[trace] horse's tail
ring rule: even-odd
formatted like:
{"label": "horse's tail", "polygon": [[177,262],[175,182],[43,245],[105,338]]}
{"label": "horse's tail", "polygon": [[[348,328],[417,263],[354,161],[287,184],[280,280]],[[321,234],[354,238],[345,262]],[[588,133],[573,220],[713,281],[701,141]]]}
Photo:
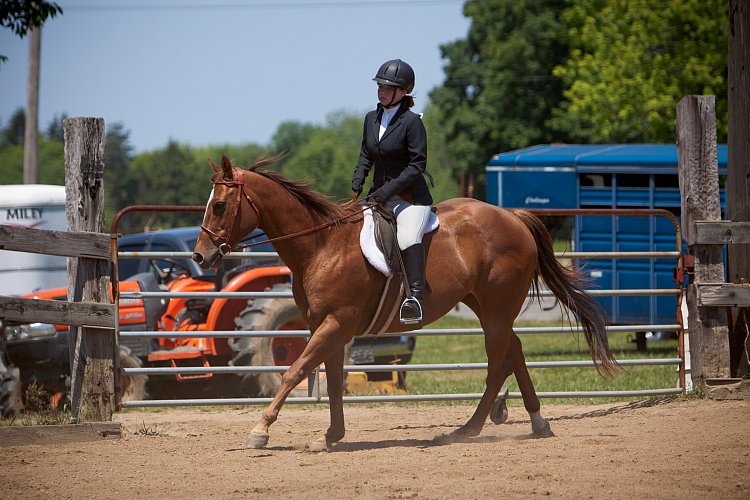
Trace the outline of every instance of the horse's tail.
{"label": "horse's tail", "polygon": [[550,290],[565,307],[577,317],[577,321],[582,327],[592,357],[599,372],[611,375],[617,371],[618,365],[609,348],[606,328],[608,316],[598,302],[582,291],[588,282],[578,267],[565,267],[558,262],[554,255],[551,236],[541,220],[529,212],[522,210],[513,210],[514,215],[519,218],[530,231],[536,243],[538,255],[536,271],[533,280],[533,290],[539,298],[539,279],[541,278]]}

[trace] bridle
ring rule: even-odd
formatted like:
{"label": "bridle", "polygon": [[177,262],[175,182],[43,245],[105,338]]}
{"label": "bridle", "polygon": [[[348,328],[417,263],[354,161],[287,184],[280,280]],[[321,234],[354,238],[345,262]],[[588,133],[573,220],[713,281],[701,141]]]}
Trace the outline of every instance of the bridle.
{"label": "bridle", "polygon": [[225,255],[231,252],[233,247],[228,241],[228,237],[234,227],[235,220],[239,212],[241,201],[243,196],[254,210],[259,220],[260,217],[260,211],[250,195],[245,190],[243,177],[244,175],[244,170],[237,168],[233,168],[233,180],[227,180],[222,177],[217,180],[212,181],[213,186],[222,185],[238,187],[236,192],[234,208],[229,222],[228,229],[219,230],[225,234],[222,235],[215,232],[206,227],[202,224],[200,228],[212,237],[221,242],[218,246],[219,251],[221,255]]}
{"label": "bridle", "polygon": [[[231,187],[237,187],[235,198],[235,205],[227,229],[219,230],[219,233],[213,231],[206,227],[202,224],[199,228],[208,234],[213,238],[221,242],[218,246],[219,251],[222,256],[236,250],[285,240],[315,232],[321,229],[335,225],[344,220],[360,215],[371,206],[366,205],[361,209],[332,221],[322,223],[313,227],[293,233],[261,241],[239,245],[240,244],[233,245],[228,242],[228,237],[234,227],[235,222],[240,209],[242,198],[246,199],[255,212],[260,221],[260,211],[250,195],[246,192],[243,177],[245,171],[240,168],[235,167],[233,170],[233,180],[227,180],[222,177],[217,180],[212,181],[212,185],[225,185]],[[358,192],[351,202],[357,201]]]}

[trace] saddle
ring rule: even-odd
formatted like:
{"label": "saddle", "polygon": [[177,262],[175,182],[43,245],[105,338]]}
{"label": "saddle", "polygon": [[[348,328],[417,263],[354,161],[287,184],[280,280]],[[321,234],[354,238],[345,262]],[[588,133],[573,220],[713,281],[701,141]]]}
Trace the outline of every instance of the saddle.
{"label": "saddle", "polygon": [[[381,254],[382,260],[376,259],[365,251],[365,242],[361,236],[360,240],[364,253],[371,265],[383,273],[387,278],[377,309],[369,326],[363,333],[375,335],[383,333],[390,324],[394,317],[409,289],[408,279],[403,264],[397,238],[396,216],[391,212],[378,206],[372,208],[372,219],[373,225],[372,230],[374,242]],[[437,228],[438,222],[435,216],[428,233]],[[414,329],[421,328],[421,324],[416,324]],[[426,282],[426,288],[429,294],[429,284]],[[362,234],[366,233],[367,229],[365,227]]]}
{"label": "saddle", "polygon": [[[373,225],[369,230],[373,236],[369,243],[377,247],[377,252],[373,252],[370,247],[365,254],[370,264],[384,274],[387,278],[376,310],[368,326],[361,335],[377,335],[386,331],[400,306],[404,294],[408,286],[403,269],[397,238],[396,218],[393,213],[375,206],[371,211]],[[361,236],[360,240],[364,253],[366,249],[366,245]],[[363,236],[369,234],[366,227],[363,231]],[[402,279],[394,279],[394,277],[402,277]]]}
{"label": "saddle", "polygon": [[383,254],[386,264],[393,274],[401,274],[403,270],[397,238],[396,215],[380,206],[375,206],[373,211],[374,231],[376,244]]}
{"label": "saddle", "polygon": [[[374,206],[371,211],[373,226],[372,230],[374,242],[381,255],[374,255],[367,251],[366,247],[368,243],[367,238],[360,237],[360,243],[364,254],[371,265],[386,275],[402,273],[403,267],[400,250],[398,246],[396,218],[394,214],[380,206]],[[438,228],[439,222],[437,215],[437,207],[433,207],[425,234],[430,234]],[[425,246],[426,258],[430,246]],[[363,233],[367,232],[367,227],[363,227]],[[425,284],[428,292],[429,292],[429,285]]]}

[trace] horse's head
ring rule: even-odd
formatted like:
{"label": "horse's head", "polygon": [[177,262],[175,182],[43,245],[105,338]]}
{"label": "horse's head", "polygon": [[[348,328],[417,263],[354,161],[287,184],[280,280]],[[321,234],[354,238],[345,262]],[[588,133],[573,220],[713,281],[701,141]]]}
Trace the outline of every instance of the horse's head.
{"label": "horse's head", "polygon": [[232,251],[232,248],[240,242],[244,236],[257,227],[259,222],[259,212],[252,198],[246,190],[243,177],[245,172],[239,168],[233,168],[229,159],[223,153],[220,166],[209,160],[209,162],[216,173],[211,177],[213,188],[207,204],[203,222],[192,257],[194,261],[204,268],[215,267],[220,264],[223,256]]}

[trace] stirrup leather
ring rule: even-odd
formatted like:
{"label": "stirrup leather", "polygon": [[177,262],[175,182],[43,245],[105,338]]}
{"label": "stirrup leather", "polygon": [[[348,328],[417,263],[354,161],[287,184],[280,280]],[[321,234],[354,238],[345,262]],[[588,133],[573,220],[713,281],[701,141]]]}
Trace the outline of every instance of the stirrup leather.
{"label": "stirrup leather", "polygon": [[[416,324],[422,322],[422,307],[419,301],[414,297],[407,297],[403,302],[400,309],[400,320],[401,324]],[[409,314],[405,317],[405,312]]]}

